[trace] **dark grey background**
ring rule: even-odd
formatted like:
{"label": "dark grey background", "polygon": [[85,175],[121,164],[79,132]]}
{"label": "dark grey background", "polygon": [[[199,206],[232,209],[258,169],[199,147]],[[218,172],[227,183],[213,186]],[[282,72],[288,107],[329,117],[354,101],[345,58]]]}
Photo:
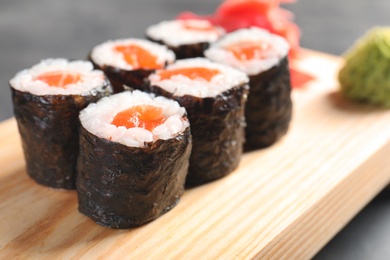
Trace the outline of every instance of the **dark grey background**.
{"label": "dark grey background", "polygon": [[[174,18],[177,13],[186,10],[204,14],[210,13],[221,2],[216,0],[93,0],[64,1],[42,0],[0,0],[0,121],[13,116],[8,81],[18,71],[31,66],[45,58],[58,57],[84,59],[92,47],[106,40],[124,37],[142,37],[147,26],[160,21]],[[299,0],[295,4],[284,6],[295,13],[295,20],[302,30],[301,46],[338,55],[342,54],[356,39],[373,26],[390,24],[390,0]],[[390,192],[386,190],[373,201],[318,254],[314,259],[390,259]]]}

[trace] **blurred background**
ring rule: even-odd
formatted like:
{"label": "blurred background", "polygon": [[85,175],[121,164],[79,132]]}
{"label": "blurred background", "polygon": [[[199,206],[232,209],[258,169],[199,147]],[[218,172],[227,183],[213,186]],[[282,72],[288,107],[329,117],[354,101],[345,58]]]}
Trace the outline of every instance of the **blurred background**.
{"label": "blurred background", "polygon": [[[150,25],[160,21],[174,18],[178,13],[188,10],[200,14],[208,14],[214,11],[221,1],[213,0],[114,0],[107,1],[97,0],[64,1],[38,0],[0,0],[0,121],[12,117],[12,107],[8,81],[20,70],[30,67],[46,57],[63,57],[73,59],[84,59],[92,47],[109,39],[129,37],[143,37],[145,29]],[[295,21],[301,29],[301,46],[339,56],[350,47],[354,41],[374,26],[390,25],[390,0],[344,0],[299,0],[295,3],[282,6],[295,14]],[[390,259],[390,192],[385,190],[356,217],[333,239],[332,239],[314,259]]]}

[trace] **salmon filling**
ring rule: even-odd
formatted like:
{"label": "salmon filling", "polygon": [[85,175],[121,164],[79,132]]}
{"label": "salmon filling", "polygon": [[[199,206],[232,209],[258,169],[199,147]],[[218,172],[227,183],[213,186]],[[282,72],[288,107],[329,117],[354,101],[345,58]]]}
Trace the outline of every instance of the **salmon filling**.
{"label": "salmon filling", "polygon": [[169,79],[174,76],[177,75],[182,75],[187,77],[191,79],[191,80],[195,80],[199,78],[209,81],[215,76],[220,73],[220,71],[216,69],[205,68],[201,67],[189,67],[187,68],[183,68],[164,70],[158,71],[157,73],[160,77],[161,80]]}
{"label": "salmon filling", "polygon": [[67,85],[79,83],[81,76],[79,73],[71,72],[58,71],[54,71],[52,72],[48,72],[41,74],[35,78],[35,80],[39,80],[44,82],[50,86],[53,87],[65,88],[68,86]]}
{"label": "salmon filling", "polygon": [[225,48],[227,50],[231,52],[237,59],[242,61],[256,59],[265,59],[267,56],[268,51],[271,49],[271,45],[267,43],[261,42],[248,41],[244,42],[241,42],[230,45]]}
{"label": "salmon filling", "polygon": [[145,69],[158,69],[163,67],[161,63],[159,65],[157,57],[145,49],[137,45],[131,44],[129,45],[119,45],[114,47],[114,51],[121,53],[123,56],[125,61],[136,69],[142,68]]}
{"label": "salmon filling", "polygon": [[185,29],[196,31],[201,31],[206,32],[213,31],[217,31],[215,27],[212,24],[208,23],[204,23],[196,22],[188,20],[183,20],[182,24]]}
{"label": "salmon filling", "polygon": [[163,109],[152,105],[139,105],[124,110],[118,113],[114,118],[111,124],[112,124],[118,127],[123,126],[127,128],[131,128],[138,127],[151,131],[156,127],[162,124],[167,119],[163,114]]}

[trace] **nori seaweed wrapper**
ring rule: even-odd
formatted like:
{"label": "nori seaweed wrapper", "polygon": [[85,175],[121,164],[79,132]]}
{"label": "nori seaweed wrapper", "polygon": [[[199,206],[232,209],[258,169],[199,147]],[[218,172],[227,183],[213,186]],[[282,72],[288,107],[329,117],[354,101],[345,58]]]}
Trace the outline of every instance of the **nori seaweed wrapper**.
{"label": "nori seaweed wrapper", "polygon": [[262,72],[257,75],[250,76],[250,90],[246,107],[245,114],[247,126],[246,127],[246,134],[245,151],[267,147],[273,144],[277,141],[287,132],[292,115],[291,87],[290,78],[290,74],[288,66],[288,59],[286,57],[281,60],[279,64],[266,71]]}
{"label": "nori seaweed wrapper", "polygon": [[79,146],[78,119],[80,110],[84,108],[89,104],[109,95],[112,91],[111,86],[108,81],[103,87],[94,89],[81,95],[45,95],[41,96],[32,94],[28,92],[23,92],[13,88],[10,83],[14,109],[14,113],[18,126],[21,137],[26,163],[27,172],[37,183],[55,188],[75,189],[76,173],[76,168]]}
{"label": "nori seaweed wrapper", "polygon": [[189,170],[186,182],[186,187],[191,187],[199,185],[224,177],[237,168],[240,161],[243,149],[245,120],[244,115],[245,104],[248,92],[248,84],[242,84],[226,91],[214,97],[200,98],[189,95],[179,96],[175,96],[171,93],[157,86],[149,86],[147,90],[157,95],[161,95],[175,100],[182,106],[186,108],[191,126],[193,145],[190,161]]}
{"label": "nori seaweed wrapper", "polygon": [[157,218],[174,207],[179,201],[184,191],[184,184],[188,169],[189,159],[192,144],[189,126],[182,134],[167,140],[159,140],[146,144],[145,148],[131,147],[99,137],[89,132],[81,125],[80,150],[78,169],[77,184],[79,211],[92,219],[98,224],[112,228],[131,228],[144,224]]}
{"label": "nori seaweed wrapper", "polygon": [[173,46],[165,43],[165,42],[160,40],[156,40],[149,36],[146,36],[147,39],[154,42],[159,44],[164,45],[175,53],[176,57],[176,59],[184,59],[189,58],[204,57],[204,51],[210,46],[210,42],[202,42],[190,44],[185,44],[177,46]]}
{"label": "nori seaweed wrapper", "polygon": [[100,66],[94,62],[89,54],[89,59],[93,64],[95,69],[99,69],[103,71],[109,80],[114,89],[114,93],[118,93],[130,89],[130,90],[137,89],[143,91],[145,87],[145,79],[156,70],[151,70],[145,69],[127,70],[108,65]]}

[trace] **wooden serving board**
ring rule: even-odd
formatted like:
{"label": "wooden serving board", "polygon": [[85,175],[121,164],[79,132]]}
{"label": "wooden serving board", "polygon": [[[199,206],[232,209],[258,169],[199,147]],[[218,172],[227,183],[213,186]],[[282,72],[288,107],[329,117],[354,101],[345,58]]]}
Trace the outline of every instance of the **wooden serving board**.
{"label": "wooden serving board", "polygon": [[337,82],[335,77],[342,60],[333,56],[305,50],[300,60],[294,62],[293,66],[315,76],[316,80],[309,83],[302,89],[294,89],[294,114],[290,130],[282,140],[270,148],[245,154],[238,169],[227,177],[204,186],[187,190],[178,206],[160,218],[139,228],[128,230],[114,230],[102,227],[78,212],[76,192],[56,190],[38,185],[27,176],[18,133],[14,119],[7,120],[0,125],[0,259],[26,258],[53,259],[93,259],[97,258],[128,259],[246,259],[250,258],[283,259],[304,259],[312,257],[331,238],[390,181],[390,164],[387,157],[390,152],[389,111],[347,101],[337,91]]}

